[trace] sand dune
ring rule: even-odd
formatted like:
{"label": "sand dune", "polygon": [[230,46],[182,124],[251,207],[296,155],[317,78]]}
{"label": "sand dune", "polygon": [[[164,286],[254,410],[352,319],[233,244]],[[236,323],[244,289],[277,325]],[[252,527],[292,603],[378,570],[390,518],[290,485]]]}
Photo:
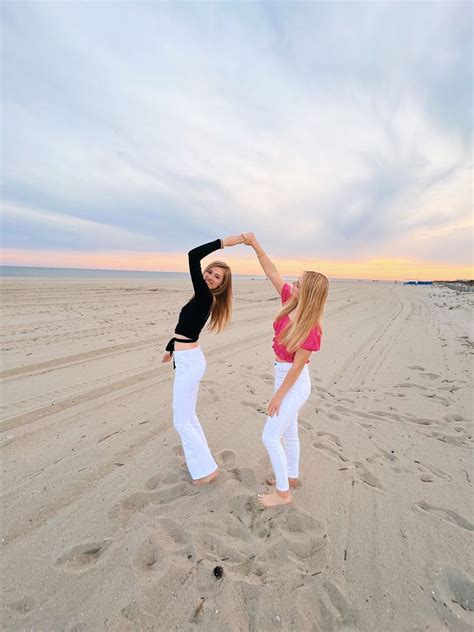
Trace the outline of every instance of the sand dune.
{"label": "sand dune", "polygon": [[[201,342],[209,365],[201,386],[198,413],[223,474],[216,483],[200,490],[190,485],[178,437],[171,422],[172,367],[161,364],[162,349],[172,332],[180,306],[191,293],[188,282],[141,280],[2,280],[2,398],[1,415],[3,588],[2,619],[4,629],[44,631],[149,630],[263,631],[267,630],[393,632],[473,629],[474,591],[471,554],[474,535],[472,433],[472,297],[444,288],[417,288],[385,283],[333,282],[327,307],[322,350],[311,358],[312,396],[301,413],[302,477],[291,507],[262,511],[255,497],[270,471],[260,437],[272,385],[271,322],[278,308],[278,298],[265,281],[236,281],[233,325],[219,337],[205,332]],[[215,566],[223,567],[223,578],[214,577]]]}

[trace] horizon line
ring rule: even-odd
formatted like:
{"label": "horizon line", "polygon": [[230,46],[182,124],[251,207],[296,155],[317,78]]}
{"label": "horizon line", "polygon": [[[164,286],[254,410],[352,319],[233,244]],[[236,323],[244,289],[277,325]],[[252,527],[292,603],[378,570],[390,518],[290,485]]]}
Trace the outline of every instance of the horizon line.
{"label": "horizon line", "polygon": [[[0,264],[0,270],[4,268],[47,270],[67,270],[95,272],[122,272],[138,274],[142,273],[151,274],[155,273],[168,274],[189,274],[189,271],[169,270],[136,270],[120,268],[91,268],[75,267],[53,266],[31,266]],[[381,281],[390,282],[415,280],[420,281],[421,279],[409,278],[400,278],[384,279],[373,277],[346,277],[330,276],[329,279],[355,281],[365,280],[372,281]],[[260,277],[267,278],[266,274],[257,274],[233,273],[234,276],[253,277]],[[423,279],[431,281],[470,281],[470,279]],[[290,277],[295,275],[290,275],[282,274],[281,277]]]}

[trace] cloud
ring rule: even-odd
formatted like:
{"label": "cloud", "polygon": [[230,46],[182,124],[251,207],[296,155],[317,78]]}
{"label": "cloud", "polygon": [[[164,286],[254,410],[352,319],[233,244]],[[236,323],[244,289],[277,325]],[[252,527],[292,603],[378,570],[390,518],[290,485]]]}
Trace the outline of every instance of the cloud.
{"label": "cloud", "polygon": [[[117,250],[134,248],[145,249],[162,248],[164,240],[98,222],[43,210],[23,207],[7,203],[2,206],[2,237],[12,243],[12,248],[25,247],[36,248],[39,240],[43,249],[67,246],[72,250],[88,247],[92,251],[102,248],[103,243],[113,244]],[[28,232],[17,229],[28,225]]]}
{"label": "cloud", "polygon": [[[431,257],[437,250],[437,235],[448,226],[469,222],[471,129],[469,116],[471,66],[469,17],[473,9],[465,3],[365,3],[121,3],[4,3],[4,89],[3,198],[9,209],[4,235],[4,246],[65,249],[80,239],[81,249],[129,249],[129,239],[143,253],[159,245],[162,252],[185,251],[194,243],[241,230],[254,230],[279,257],[315,256],[344,258],[418,255],[417,247]],[[457,249],[455,231],[445,253],[448,260],[468,255],[464,241]]]}

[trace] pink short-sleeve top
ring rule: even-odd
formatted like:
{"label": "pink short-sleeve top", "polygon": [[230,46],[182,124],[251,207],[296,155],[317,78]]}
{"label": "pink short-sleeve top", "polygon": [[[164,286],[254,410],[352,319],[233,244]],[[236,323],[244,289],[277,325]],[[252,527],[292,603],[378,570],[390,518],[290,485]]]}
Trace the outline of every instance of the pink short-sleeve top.
{"label": "pink short-sleeve top", "polygon": [[[289,352],[283,344],[279,343],[277,339],[279,335],[287,325],[288,321],[290,320],[288,315],[286,315],[281,318],[273,322],[273,327],[275,334],[272,347],[277,357],[287,362],[294,362],[295,352]],[[321,337],[322,333],[318,325],[316,325],[311,330],[307,338],[300,346],[300,348],[313,351],[319,351],[321,344]],[[282,288],[281,295],[281,300],[283,306],[291,296],[291,288],[289,284],[285,283]]]}

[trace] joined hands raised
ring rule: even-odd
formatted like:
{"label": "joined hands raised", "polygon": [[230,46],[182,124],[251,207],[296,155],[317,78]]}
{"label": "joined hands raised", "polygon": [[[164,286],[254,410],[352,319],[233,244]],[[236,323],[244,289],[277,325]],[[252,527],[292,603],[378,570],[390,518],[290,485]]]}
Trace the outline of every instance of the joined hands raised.
{"label": "joined hands raised", "polygon": [[255,237],[254,233],[250,232],[246,233],[243,233],[241,236],[243,240],[242,243],[246,245],[254,247],[257,243],[256,237]]}

